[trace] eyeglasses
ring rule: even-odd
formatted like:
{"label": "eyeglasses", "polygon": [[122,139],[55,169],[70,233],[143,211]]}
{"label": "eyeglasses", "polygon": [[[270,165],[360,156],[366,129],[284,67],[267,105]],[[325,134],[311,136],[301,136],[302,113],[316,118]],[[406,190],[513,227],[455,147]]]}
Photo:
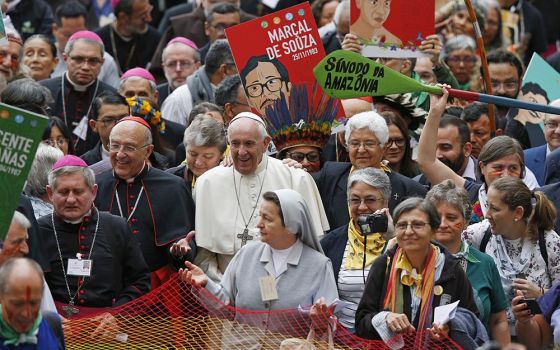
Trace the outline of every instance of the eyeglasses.
{"label": "eyeglasses", "polygon": [[400,233],[404,233],[409,227],[415,232],[421,231],[426,227],[424,226],[429,225],[429,223],[420,221],[415,221],[411,222],[397,222],[395,225],[396,232]]}
{"label": "eyeglasses", "polygon": [[123,118],[128,115],[125,114],[125,115],[118,117],[108,117],[101,119],[96,120],[101,123],[106,127],[108,127],[116,124],[119,120]]}
{"label": "eyeglasses", "polygon": [[493,90],[496,90],[503,86],[504,90],[513,91],[517,89],[519,84],[520,83],[516,80],[509,80],[504,82],[493,80],[491,80],[491,85]]}
{"label": "eyeglasses", "polygon": [[359,207],[363,203],[368,207],[373,207],[379,200],[379,202],[383,201],[383,198],[377,198],[373,197],[361,198],[356,197],[355,198],[351,198],[347,201],[351,207]]}
{"label": "eyeglasses", "polygon": [[130,145],[121,145],[117,143],[110,143],[109,147],[109,151],[112,152],[119,152],[128,153],[126,154],[134,153],[145,147],[149,146],[149,144],[144,145],[139,147],[137,147]]}
{"label": "eyeglasses", "polygon": [[315,151],[308,152],[310,153],[296,152],[288,153],[288,157],[300,163],[304,161],[304,159],[306,159],[310,162],[316,162],[320,161],[320,153]]}
{"label": "eyeglasses", "polygon": [[192,67],[195,63],[196,62],[188,61],[171,61],[163,64],[167,68],[183,70],[184,69],[188,69]]}
{"label": "eyeglasses", "polygon": [[372,140],[366,141],[362,141],[352,140],[354,141],[350,141],[348,145],[350,149],[358,149],[362,146],[366,149],[372,149],[380,145],[380,143],[376,141],[370,141]]}
{"label": "eyeglasses", "polygon": [[68,143],[68,139],[60,137],[55,139],[52,138],[46,139],[42,141],[44,144],[54,147],[61,147],[67,144]]}
{"label": "eyeglasses", "polygon": [[68,57],[78,65],[81,65],[85,63],[90,66],[94,67],[99,66],[102,62],[103,61],[99,58],[93,57],[73,56]]}
{"label": "eyeglasses", "polygon": [[389,139],[386,144],[386,147],[389,148],[393,144],[398,147],[401,148],[405,147],[406,143],[406,140],[401,138],[402,139]]}
{"label": "eyeglasses", "polygon": [[544,123],[547,128],[551,130],[556,130],[559,126],[560,124],[558,122],[548,121]]}
{"label": "eyeglasses", "polygon": [[464,57],[458,56],[448,56],[446,60],[448,64],[453,65],[459,65],[461,62],[466,65],[471,65],[478,61],[477,60],[476,56],[468,56]]}
{"label": "eyeglasses", "polygon": [[280,90],[282,85],[282,81],[279,77],[277,78],[272,78],[268,80],[263,84],[259,83],[255,83],[251,85],[247,86],[246,91],[249,96],[254,98],[259,97],[263,94],[265,86],[269,92],[276,92]]}

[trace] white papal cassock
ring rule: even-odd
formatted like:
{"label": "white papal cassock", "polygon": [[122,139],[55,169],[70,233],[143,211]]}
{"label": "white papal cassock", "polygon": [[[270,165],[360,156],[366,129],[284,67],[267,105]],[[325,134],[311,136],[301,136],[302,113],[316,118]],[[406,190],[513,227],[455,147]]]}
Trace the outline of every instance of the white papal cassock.
{"label": "white papal cassock", "polygon": [[198,253],[194,263],[204,270],[207,275],[215,281],[219,281],[227,266],[235,254],[242,246],[242,239],[237,237],[243,234],[246,223],[250,220],[248,227],[251,239],[247,240],[247,245],[259,239],[259,231],[256,227],[259,217],[259,208],[262,201],[262,193],[279,189],[293,189],[300,193],[305,200],[310,210],[316,234],[321,236],[329,227],[319,192],[312,177],[305,171],[284,165],[280,160],[270,157],[264,156],[253,175],[243,175],[231,167],[218,166],[206,172],[197,179],[193,195],[195,199],[196,207],[195,230]]}

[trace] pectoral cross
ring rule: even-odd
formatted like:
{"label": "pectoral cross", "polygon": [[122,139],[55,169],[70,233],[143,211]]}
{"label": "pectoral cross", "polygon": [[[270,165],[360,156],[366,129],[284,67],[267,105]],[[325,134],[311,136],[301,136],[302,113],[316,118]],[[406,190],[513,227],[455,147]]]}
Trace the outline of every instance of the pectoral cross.
{"label": "pectoral cross", "polygon": [[64,313],[65,313],[67,318],[69,318],[79,313],[79,309],[74,306],[74,302],[73,301],[69,301],[71,302],[68,305],[62,306],[62,309]]}
{"label": "pectoral cross", "polygon": [[253,240],[253,236],[249,235],[249,232],[248,228],[245,228],[242,234],[237,234],[237,238],[241,239],[242,243],[241,245],[243,246],[246,244],[248,240]]}
{"label": "pectoral cross", "polygon": [[395,193],[394,196],[395,201],[397,201],[399,196],[398,193]]}

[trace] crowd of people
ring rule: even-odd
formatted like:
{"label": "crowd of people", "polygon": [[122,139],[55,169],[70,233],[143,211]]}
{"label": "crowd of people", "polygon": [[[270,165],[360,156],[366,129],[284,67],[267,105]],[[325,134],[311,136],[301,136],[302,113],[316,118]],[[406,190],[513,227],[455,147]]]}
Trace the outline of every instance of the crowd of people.
{"label": "crowd of people", "polygon": [[[267,311],[307,307],[306,319],[317,332],[342,328],[360,337],[398,343],[403,336],[426,331],[431,340],[449,337],[467,350],[493,342],[500,349],[517,342],[533,350],[560,343],[560,150],[560,114],[538,116],[515,109],[449,98],[448,87],[472,91],[485,89],[475,29],[463,0],[436,0],[435,34],[426,36],[419,46],[425,58],[371,58],[415,80],[443,86],[443,96],[413,93],[340,100],[346,119],[344,130],[331,134],[330,122],[336,117],[338,102],[324,95],[319,109],[305,103],[310,87],[291,83],[286,68],[278,61],[259,55],[238,71],[224,29],[304,1],[156,0],[10,0],[2,3],[8,43],[0,46],[0,102],[50,117],[17,207],[0,248],[0,348],[65,348],[62,323],[76,316],[102,314],[102,335],[118,326],[110,311],[152,291],[178,273],[181,280],[216,296],[222,302],[243,309]],[[530,85],[520,88],[525,69],[533,53],[541,54],[560,72],[560,26],[555,17],[560,11],[560,0],[472,0],[487,53],[490,84],[495,95],[514,99],[529,96],[539,103],[560,106],[560,100],[550,101],[546,92]],[[325,51],[344,50],[361,52],[364,41],[359,32],[350,31],[350,0],[309,0]],[[455,317],[446,324],[433,323],[435,307],[459,301]],[[310,114],[295,131],[284,133],[282,122],[304,111]],[[264,339],[224,337],[223,344],[248,348]],[[239,322],[274,331],[281,326],[235,316]],[[370,7],[378,7],[378,0],[355,0],[365,21]],[[267,71],[266,82],[255,78],[256,66]],[[535,124],[543,137],[539,144],[533,136]]]}

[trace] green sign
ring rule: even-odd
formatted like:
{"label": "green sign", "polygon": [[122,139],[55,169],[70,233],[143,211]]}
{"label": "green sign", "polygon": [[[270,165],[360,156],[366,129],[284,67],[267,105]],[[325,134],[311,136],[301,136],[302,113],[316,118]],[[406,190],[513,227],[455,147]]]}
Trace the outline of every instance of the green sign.
{"label": "green sign", "polygon": [[337,98],[355,98],[367,96],[383,96],[385,95],[424,91],[439,94],[442,92],[441,88],[422,84],[387,67],[357,53],[343,50],[337,50],[325,57],[314,69],[314,74],[317,80],[325,92],[330,96]]}
{"label": "green sign", "polygon": [[13,214],[18,202],[25,183],[39,143],[44,130],[47,125],[48,119],[40,115],[7,105],[0,103],[0,217],[0,240],[3,240],[8,230]]}

